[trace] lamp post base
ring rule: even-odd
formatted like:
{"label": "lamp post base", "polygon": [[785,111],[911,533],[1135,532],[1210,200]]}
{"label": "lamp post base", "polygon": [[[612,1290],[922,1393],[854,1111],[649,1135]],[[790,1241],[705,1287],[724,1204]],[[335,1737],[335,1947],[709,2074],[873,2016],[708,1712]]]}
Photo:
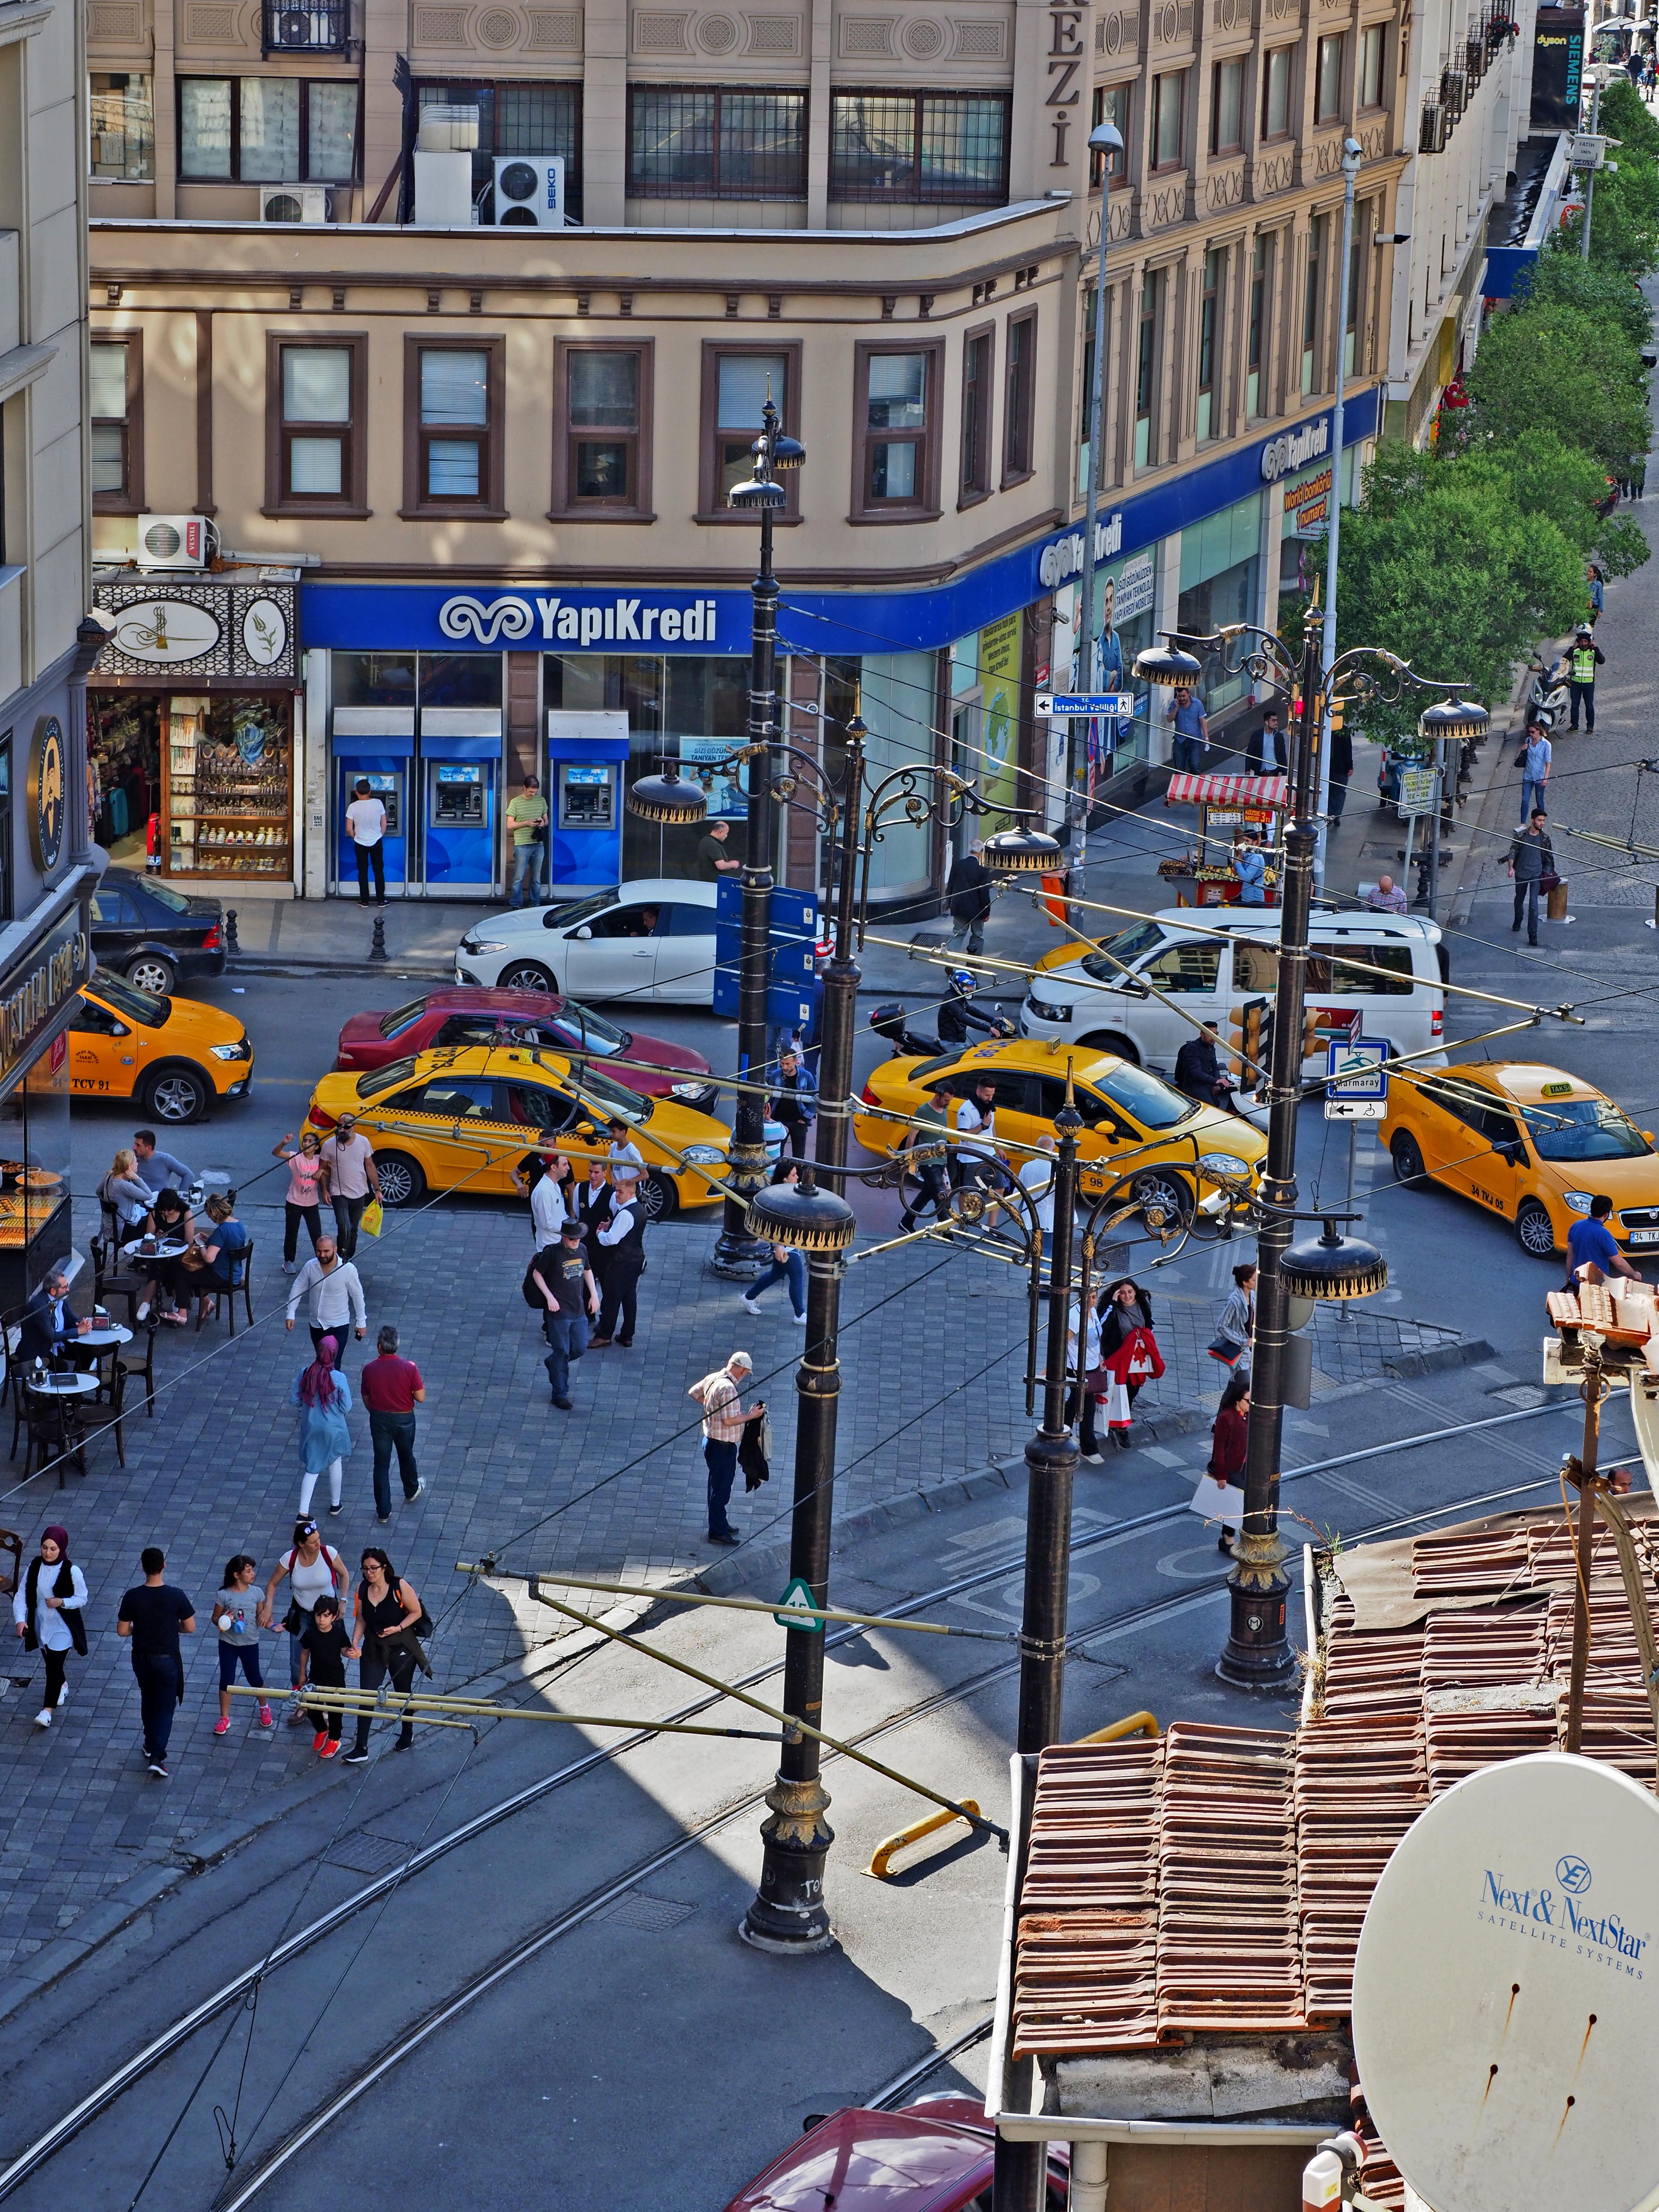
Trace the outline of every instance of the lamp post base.
{"label": "lamp post base", "polygon": [[772,1812],[762,1826],[764,1852],[760,1886],[737,1932],[747,1945],[777,1955],[811,1956],[835,1947],[836,1942],[823,1899],[823,1867],[834,1835],[823,1817],[830,1801],[817,1778],[793,1781],[780,1773],[765,1799]]}
{"label": "lamp post base", "polygon": [[1287,1638],[1286,1622],[1290,1577],[1285,1571],[1286,1548],[1276,1532],[1271,1534],[1243,1536],[1229,1580],[1231,1616],[1229,1637],[1214,1669],[1218,1678],[1234,1687],[1278,1693],[1296,1681],[1297,1658]]}
{"label": "lamp post base", "polygon": [[774,1255],[771,1245],[745,1235],[728,1236],[723,1232],[708,1262],[709,1273],[733,1282],[756,1280],[771,1266]]}

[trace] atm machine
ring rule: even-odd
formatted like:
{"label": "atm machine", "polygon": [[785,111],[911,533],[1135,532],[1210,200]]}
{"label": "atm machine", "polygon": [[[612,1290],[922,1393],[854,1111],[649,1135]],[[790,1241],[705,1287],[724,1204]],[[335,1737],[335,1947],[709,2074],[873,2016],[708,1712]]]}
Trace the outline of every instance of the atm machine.
{"label": "atm machine", "polygon": [[388,896],[404,896],[410,876],[408,808],[414,744],[414,710],[398,707],[337,708],[334,711],[331,744],[334,788],[335,888],[343,894],[356,889],[356,848],[347,830],[345,817],[358,781],[366,779],[384,805],[387,817],[383,859]]}
{"label": "atm machine", "polygon": [[551,835],[548,888],[554,899],[572,897],[613,886],[620,881],[623,817],[630,743],[626,710],[548,711],[549,798]]}

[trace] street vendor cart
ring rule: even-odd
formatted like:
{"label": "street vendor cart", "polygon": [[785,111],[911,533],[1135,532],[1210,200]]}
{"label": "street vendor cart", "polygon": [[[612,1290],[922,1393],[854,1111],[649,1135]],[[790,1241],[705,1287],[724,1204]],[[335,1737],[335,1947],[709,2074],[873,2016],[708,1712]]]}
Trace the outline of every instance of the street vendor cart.
{"label": "street vendor cart", "polygon": [[1260,831],[1266,863],[1266,905],[1279,903],[1281,823],[1289,804],[1287,779],[1282,775],[1172,773],[1165,794],[1165,805],[1196,805],[1200,809],[1199,834],[1194,848],[1159,862],[1158,875],[1173,888],[1179,905],[1214,906],[1238,903],[1241,886],[1231,864],[1234,842],[1239,830],[1248,825]]}

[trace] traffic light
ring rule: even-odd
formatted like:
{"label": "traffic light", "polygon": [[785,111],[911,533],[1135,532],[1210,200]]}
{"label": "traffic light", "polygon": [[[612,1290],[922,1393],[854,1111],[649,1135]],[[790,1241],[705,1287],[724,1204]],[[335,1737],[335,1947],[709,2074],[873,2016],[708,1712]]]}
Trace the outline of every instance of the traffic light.
{"label": "traffic light", "polygon": [[1265,1071],[1271,1018],[1270,1001],[1264,998],[1255,998],[1234,1007],[1230,1017],[1230,1068],[1234,1078],[1244,1089],[1253,1089],[1261,1079],[1257,1071]]}
{"label": "traffic light", "polygon": [[1322,1035],[1322,1015],[1320,1009],[1305,1009],[1303,1018],[1302,1057],[1304,1061],[1319,1057],[1324,1049],[1324,1040]]}

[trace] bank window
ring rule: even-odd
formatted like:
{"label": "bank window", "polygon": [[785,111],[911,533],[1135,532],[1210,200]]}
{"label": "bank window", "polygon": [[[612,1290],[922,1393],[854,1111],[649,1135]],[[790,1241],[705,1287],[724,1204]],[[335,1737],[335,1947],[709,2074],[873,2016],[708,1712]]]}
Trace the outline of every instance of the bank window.
{"label": "bank window", "polygon": [[1252,264],[1247,347],[1247,414],[1253,419],[1262,414],[1261,380],[1264,360],[1266,307],[1270,276],[1271,242],[1265,234],[1259,234],[1255,244]]}
{"label": "bank window", "polygon": [[137,333],[122,338],[94,341],[89,348],[90,431],[93,500],[95,512],[137,512],[143,505],[142,341]]}
{"label": "bank window", "polygon": [[1305,395],[1316,388],[1322,274],[1328,218],[1322,215],[1313,216],[1310,228],[1307,265],[1304,282],[1302,342],[1301,391]]}
{"label": "bank window", "polygon": [[238,181],[246,183],[349,182],[356,177],[359,88],[354,81],[280,77],[185,78],[179,79],[179,175],[185,181]]}
{"label": "bank window", "polygon": [[534,159],[558,156],[565,162],[565,204],[568,221],[575,224],[582,220],[580,85],[558,82],[493,83],[453,80],[442,82],[422,81],[416,87],[419,110],[434,105],[464,106],[477,110],[478,135],[471,161],[471,197],[483,222],[493,220],[495,157],[515,155]]}
{"label": "bank window", "polygon": [[267,512],[361,513],[364,508],[366,444],[362,430],[366,337],[343,336],[326,344],[295,343],[273,336],[268,341]]}
{"label": "bank window", "polygon": [[1358,104],[1362,108],[1374,108],[1382,105],[1384,98],[1384,71],[1386,26],[1379,24],[1367,27],[1361,33],[1359,57]]}
{"label": "bank window", "polygon": [[1028,477],[1032,472],[1035,375],[1037,318],[1034,311],[1008,322],[1005,341],[1003,486],[1007,486]]}
{"label": "bank window", "polygon": [[1295,48],[1288,46],[1270,49],[1264,58],[1261,135],[1265,141],[1289,136],[1291,127],[1291,98],[1292,67]]}
{"label": "bank window", "polygon": [[154,118],[152,79],[149,75],[93,71],[90,76],[90,173],[92,176],[146,182],[154,179]]}
{"label": "bank window", "polygon": [[1327,125],[1340,120],[1342,110],[1342,82],[1346,34],[1337,33],[1322,37],[1318,40],[1315,119],[1316,125]]}
{"label": "bank window", "polygon": [[948,94],[870,91],[833,94],[829,198],[840,202],[897,201],[996,205],[1006,197],[1008,96],[1001,94]]}
{"label": "bank window", "polygon": [[1137,468],[1150,465],[1153,453],[1153,417],[1155,404],[1158,319],[1162,276],[1159,271],[1147,271],[1142,278],[1137,329],[1134,459]]}
{"label": "bank window", "polygon": [[1152,88],[1152,133],[1151,167],[1156,171],[1178,167],[1182,161],[1185,72],[1174,72],[1154,77]]}
{"label": "bank window", "polygon": [[1210,133],[1210,152],[1217,156],[1240,151],[1243,143],[1244,64],[1242,58],[1219,62],[1214,69]]}
{"label": "bank window", "polygon": [[1118,131],[1123,145],[1109,157],[1102,153],[1091,151],[1091,186],[1097,190],[1109,174],[1113,186],[1122,183],[1127,176],[1131,85],[1124,84],[1096,86],[1092,93],[1091,128],[1109,121]]}
{"label": "bank window", "polygon": [[1205,256],[1200,309],[1196,436],[1200,442],[1209,440],[1218,430],[1214,404],[1221,295],[1226,258],[1224,249],[1211,249]]}
{"label": "bank window", "polygon": [[937,383],[940,356],[936,344],[898,350],[862,345],[858,349],[855,383],[854,512],[871,520],[890,514],[911,516],[936,506]]}
{"label": "bank window", "polygon": [[557,354],[559,408],[562,421],[556,435],[553,513],[641,517],[648,507],[651,350],[648,346],[618,347],[562,341]]}
{"label": "bank window", "polygon": [[406,337],[406,428],[405,511],[465,507],[489,515],[500,514],[501,501],[501,339],[436,343]]}
{"label": "bank window", "polygon": [[[702,403],[704,433],[699,513],[704,520],[730,520],[739,516],[726,502],[732,486],[752,477],[755,464],[753,443],[763,426],[763,411],[769,392],[787,434],[798,434],[799,345],[727,349],[710,341],[704,345]],[[798,471],[786,471],[779,475],[790,502],[782,515],[797,513]]]}
{"label": "bank window", "polygon": [[964,337],[959,501],[964,505],[986,496],[991,489],[991,462],[992,385],[994,333],[990,326],[969,332]]}
{"label": "bank window", "polygon": [[629,91],[628,191],[640,198],[803,198],[805,194],[806,95],[804,92],[759,90],[749,88],[635,86]]}

